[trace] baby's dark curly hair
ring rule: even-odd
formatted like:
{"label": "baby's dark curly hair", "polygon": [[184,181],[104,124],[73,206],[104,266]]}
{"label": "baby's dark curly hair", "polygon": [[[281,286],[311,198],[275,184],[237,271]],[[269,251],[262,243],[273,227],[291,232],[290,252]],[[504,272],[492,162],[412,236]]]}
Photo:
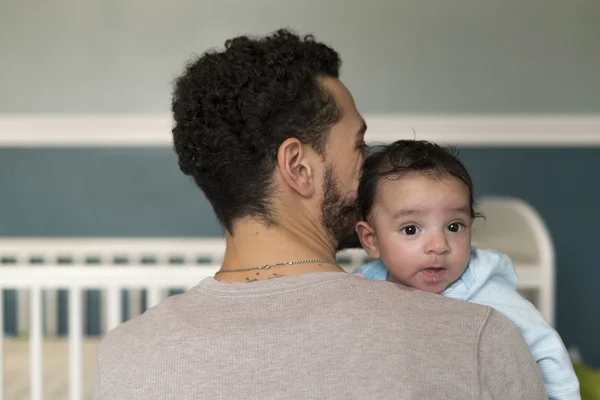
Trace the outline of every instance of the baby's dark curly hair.
{"label": "baby's dark curly hair", "polygon": [[227,40],[223,51],[209,51],[188,63],[183,74],[176,80],[172,102],[174,147],[178,157],[181,171],[192,177],[210,202],[220,222],[231,233],[233,220],[249,216],[257,218],[268,226],[274,226],[277,222],[269,200],[278,148],[287,138],[294,137],[303,143],[311,145],[319,154],[324,155],[329,128],[340,119],[340,110],[334,98],[320,83],[320,77],[338,78],[341,62],[338,52],[309,36],[301,37],[290,31],[283,29],[263,38],[242,36]]}
{"label": "baby's dark curly hair", "polygon": [[453,147],[443,147],[437,144],[421,140],[399,140],[388,145],[372,148],[373,152],[365,159],[357,193],[357,205],[362,219],[366,220],[370,215],[377,197],[380,182],[385,179],[400,179],[406,174],[412,172],[419,172],[428,177],[437,178],[453,177],[464,183],[469,190],[471,214],[473,218],[484,216],[475,210],[475,203],[473,193],[474,188],[472,180],[468,171],[458,157],[458,152]]}

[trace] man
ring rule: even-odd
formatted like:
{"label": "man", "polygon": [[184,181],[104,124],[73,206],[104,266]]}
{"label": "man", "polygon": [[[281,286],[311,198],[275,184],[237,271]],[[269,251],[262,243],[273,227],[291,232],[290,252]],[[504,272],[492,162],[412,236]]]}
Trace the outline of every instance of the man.
{"label": "man", "polygon": [[348,90],[338,78],[341,60],[335,51],[311,37],[302,38],[284,29],[264,38],[238,37],[227,42],[224,51],[210,51],[189,64],[176,83],[172,106],[175,124],[172,132],[181,170],[192,177],[211,203],[226,232],[227,249],[221,271],[182,295],[170,297],[138,318],[130,320],[108,334],[99,348],[94,394],[96,399],[228,399],[331,398],[424,399],[543,399],[544,389],[537,367],[516,327],[491,309],[420,292],[392,283],[371,281],[345,272],[335,264],[335,250],[356,224],[355,199],[360,168],[366,152],[364,137],[366,126]]}

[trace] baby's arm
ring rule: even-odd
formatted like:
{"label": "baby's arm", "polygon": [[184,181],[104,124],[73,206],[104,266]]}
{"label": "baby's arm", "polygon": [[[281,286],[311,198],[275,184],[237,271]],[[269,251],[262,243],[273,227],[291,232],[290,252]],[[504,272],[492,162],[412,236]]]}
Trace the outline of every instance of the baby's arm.
{"label": "baby's arm", "polygon": [[574,371],[572,363],[563,342],[558,334],[544,319],[537,309],[497,275],[484,284],[468,301],[492,307],[510,319],[519,328],[537,363],[543,378],[550,400],[559,400],[580,399],[579,383]]}

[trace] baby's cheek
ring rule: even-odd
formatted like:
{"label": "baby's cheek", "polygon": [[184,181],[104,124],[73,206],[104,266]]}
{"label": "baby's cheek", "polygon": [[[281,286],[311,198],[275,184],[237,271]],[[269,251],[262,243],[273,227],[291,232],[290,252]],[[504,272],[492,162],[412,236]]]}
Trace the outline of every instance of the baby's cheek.
{"label": "baby's cheek", "polygon": [[385,263],[389,271],[395,276],[400,278],[400,277],[409,275],[410,273],[409,271],[411,266],[411,262],[410,257],[404,256],[397,254],[393,254]]}
{"label": "baby's cheek", "polygon": [[396,241],[391,240],[386,242],[382,243],[381,250],[382,255],[384,255],[389,259],[390,263],[399,264],[403,264],[410,263],[413,258],[414,251],[413,247],[406,243],[400,243]]}
{"label": "baby's cheek", "polygon": [[458,263],[464,267],[465,269],[467,265],[470,257],[470,252],[471,248],[470,244],[467,246],[465,246],[461,249],[460,254],[458,258]]}
{"label": "baby's cheek", "polygon": [[401,266],[394,264],[390,265],[392,266],[388,266],[388,280],[394,282],[398,282],[404,284],[408,286],[412,286],[407,282],[406,283],[407,277],[408,279],[406,272]]}

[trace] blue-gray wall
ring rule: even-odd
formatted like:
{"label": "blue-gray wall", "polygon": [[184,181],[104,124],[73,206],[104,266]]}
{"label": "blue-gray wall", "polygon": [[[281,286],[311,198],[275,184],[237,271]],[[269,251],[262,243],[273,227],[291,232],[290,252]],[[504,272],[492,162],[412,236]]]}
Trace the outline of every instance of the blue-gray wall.
{"label": "blue-gray wall", "polygon": [[[127,1],[82,2],[77,0],[3,2],[0,13],[0,113],[159,113],[168,111],[171,82],[190,55],[221,44],[226,37],[245,32],[263,33],[287,25],[332,43],[344,57],[343,77],[363,113],[559,113],[600,112],[600,2],[593,0],[455,0],[389,0],[221,1]],[[111,236],[218,235],[221,231],[204,199],[178,170],[170,149],[0,149],[0,235]],[[600,149],[481,149],[463,149],[462,156],[473,175],[478,195],[503,194],[521,197],[538,209],[551,229],[558,256],[558,329],[567,344],[581,346],[585,360],[600,367],[600,317],[599,269],[593,253],[598,240],[600,188],[594,170],[600,167]]]}

